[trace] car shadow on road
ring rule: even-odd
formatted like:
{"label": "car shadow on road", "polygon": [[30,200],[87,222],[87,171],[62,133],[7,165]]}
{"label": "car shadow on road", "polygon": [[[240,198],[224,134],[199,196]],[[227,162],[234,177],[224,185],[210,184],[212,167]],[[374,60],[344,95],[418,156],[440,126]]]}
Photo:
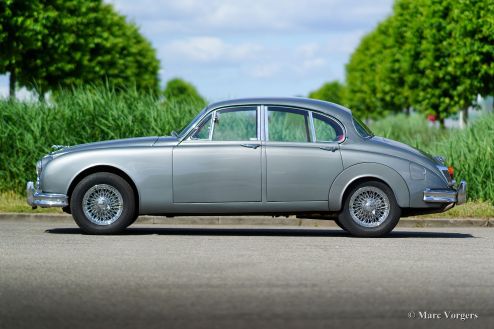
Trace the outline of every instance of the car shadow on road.
{"label": "car shadow on road", "polygon": [[[139,235],[169,235],[200,236],[262,236],[317,237],[344,237],[355,238],[343,230],[335,228],[322,229],[306,228],[245,228],[241,227],[237,228],[209,228],[199,227],[195,228],[185,227],[155,227],[132,227],[117,235],[128,235],[132,236]],[[392,232],[384,238],[475,238],[471,234],[450,232],[437,232],[403,231],[401,230]],[[84,234],[79,228],[55,228],[46,230],[45,233],[56,234]]]}

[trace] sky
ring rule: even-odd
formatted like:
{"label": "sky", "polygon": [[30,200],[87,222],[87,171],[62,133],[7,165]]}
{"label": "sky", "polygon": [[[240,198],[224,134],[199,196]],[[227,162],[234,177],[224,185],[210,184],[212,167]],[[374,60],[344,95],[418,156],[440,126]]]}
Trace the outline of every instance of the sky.
{"label": "sky", "polygon": [[[160,77],[163,87],[170,78],[179,77],[191,82],[206,99],[214,101],[230,98],[260,96],[306,96],[311,91],[321,86],[325,81],[336,80],[344,81],[345,65],[362,36],[371,31],[377,23],[390,14],[393,0],[194,0],[105,0],[114,5],[117,10],[139,26],[142,34],[149,39],[156,50],[161,63]],[[6,76],[0,76],[0,95],[7,95],[8,80]],[[18,97],[26,98],[26,91],[20,91]]]}

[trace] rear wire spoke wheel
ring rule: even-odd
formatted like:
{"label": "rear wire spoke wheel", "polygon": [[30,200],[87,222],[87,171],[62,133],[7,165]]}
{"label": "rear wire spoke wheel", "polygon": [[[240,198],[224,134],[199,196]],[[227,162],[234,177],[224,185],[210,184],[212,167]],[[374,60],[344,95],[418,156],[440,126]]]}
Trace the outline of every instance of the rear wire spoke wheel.
{"label": "rear wire spoke wheel", "polygon": [[75,221],[85,234],[112,234],[121,232],[135,221],[137,214],[135,203],[135,196],[132,188],[126,180],[115,174],[107,172],[99,172],[88,176],[82,179],[76,186],[70,198],[70,206],[71,212]]}
{"label": "rear wire spoke wheel", "polygon": [[346,195],[342,212],[340,214],[338,219],[340,223],[347,231],[356,236],[367,237],[377,237],[386,235],[395,227],[399,220],[401,214],[401,210],[397,203],[392,191],[386,184],[376,181],[368,181],[357,185],[350,190]]}
{"label": "rear wire spoke wheel", "polygon": [[388,217],[390,209],[390,203],[386,194],[378,188],[371,186],[363,186],[353,193],[349,202],[349,208],[352,219],[358,224],[365,227],[376,227],[382,224]]}

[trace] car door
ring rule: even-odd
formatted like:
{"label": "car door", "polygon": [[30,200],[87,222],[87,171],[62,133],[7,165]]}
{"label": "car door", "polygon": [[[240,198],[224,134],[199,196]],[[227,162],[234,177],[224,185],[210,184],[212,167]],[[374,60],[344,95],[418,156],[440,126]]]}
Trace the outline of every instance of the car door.
{"label": "car door", "polygon": [[338,142],[344,138],[344,132],[342,126],[335,120],[321,114],[313,113],[307,110],[280,106],[268,106],[266,112],[266,147],[267,202],[321,201],[327,201],[331,184],[343,168]]}
{"label": "car door", "polygon": [[215,203],[238,202],[260,202],[262,197],[261,186],[261,145],[259,129],[259,110],[257,106],[239,106],[219,109],[207,115],[189,137],[176,146],[173,151],[173,203]]}

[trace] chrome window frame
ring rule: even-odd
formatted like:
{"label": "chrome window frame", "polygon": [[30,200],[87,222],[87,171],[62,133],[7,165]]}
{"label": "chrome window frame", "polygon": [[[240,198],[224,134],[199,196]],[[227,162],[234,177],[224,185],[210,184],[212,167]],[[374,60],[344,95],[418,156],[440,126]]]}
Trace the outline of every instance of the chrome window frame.
{"label": "chrome window frame", "polygon": [[[236,109],[244,107],[255,108],[256,116],[256,140],[244,140],[246,141],[257,142],[261,142],[261,118],[260,120],[262,106],[253,104],[251,105],[245,104],[247,105],[230,106],[215,108],[208,111],[198,120],[184,136],[184,137],[180,142],[186,141],[197,142],[240,142],[238,141],[215,141],[212,139],[214,131],[215,121],[216,115],[218,111],[226,110],[231,109]],[[203,123],[205,118],[211,114],[211,119],[212,121],[208,139],[193,139],[192,136]]]}
{"label": "chrome window frame", "polygon": [[[312,136],[312,128],[310,118],[310,111],[312,110],[307,109],[290,106],[272,104],[268,105],[265,105],[265,142],[270,142],[268,141],[279,143],[313,143]],[[303,117],[306,118],[306,127],[307,131],[306,131],[309,141],[273,141],[269,140],[269,107],[276,107],[290,109],[307,113],[307,115]]]}
{"label": "chrome window frame", "polygon": [[[346,130],[343,124],[336,119],[328,115],[316,111],[311,111],[312,123],[312,127],[314,134],[314,142],[317,143],[339,143],[337,144],[343,143],[346,139],[347,133],[346,135]],[[318,115],[325,117],[332,121],[341,128],[343,134],[343,138],[341,140],[331,141],[317,141],[317,135],[315,129],[313,114],[313,112],[314,112]]]}
{"label": "chrome window frame", "polygon": [[[323,112],[311,109],[298,107],[281,105],[273,104],[263,105],[264,115],[264,126],[265,135],[263,140],[267,142],[269,141],[269,124],[268,117],[269,107],[282,107],[289,108],[301,111],[305,111],[308,112],[310,135],[310,142],[300,142],[278,141],[273,141],[271,142],[288,143],[321,143],[326,144],[335,143],[340,144],[346,141],[347,135],[347,130],[345,126],[337,119],[330,115]],[[341,129],[343,133],[343,139],[336,141],[317,141],[314,123],[313,113],[323,116],[329,119],[338,125]]]}

